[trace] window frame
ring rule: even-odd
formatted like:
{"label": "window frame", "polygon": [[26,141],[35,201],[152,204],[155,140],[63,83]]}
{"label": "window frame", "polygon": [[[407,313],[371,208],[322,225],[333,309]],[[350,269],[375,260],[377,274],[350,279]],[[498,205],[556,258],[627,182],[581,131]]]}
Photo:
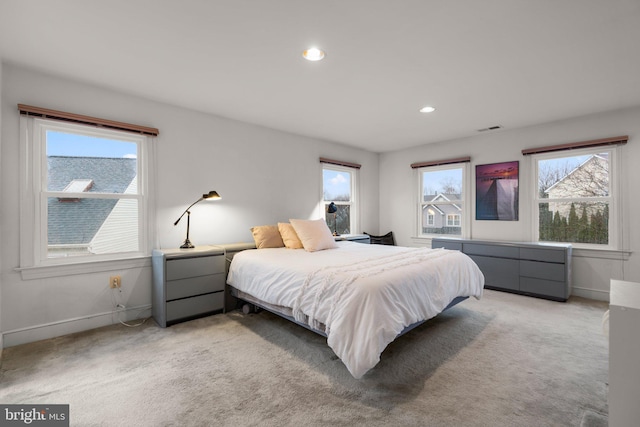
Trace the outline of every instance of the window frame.
{"label": "window frame", "polygon": [[[327,205],[333,201],[337,205],[345,205],[349,206],[350,218],[350,234],[357,234],[359,229],[359,211],[358,207],[359,203],[359,183],[359,169],[357,168],[322,162],[320,170],[321,178],[321,186],[320,205],[322,213],[322,218],[326,219]],[[328,201],[324,200],[324,170],[328,170],[342,172],[350,174],[350,183],[351,199],[349,202],[332,200]]]}
{"label": "window frame", "polygon": [[[470,202],[471,198],[470,171],[470,161],[464,161],[462,162],[456,162],[416,167],[413,168],[416,175],[415,180],[417,188],[415,195],[416,199],[414,213],[415,211],[416,236],[419,238],[439,238],[443,237],[466,238],[470,237],[471,227],[472,205]],[[459,225],[455,225],[451,227],[459,227],[461,231],[460,235],[452,235],[428,233],[423,233],[423,208],[430,203],[424,203],[424,184],[423,180],[424,172],[438,171],[443,170],[453,170],[459,168],[462,172],[462,196],[460,202],[446,202],[440,204],[449,204],[453,205],[462,204],[461,209],[462,214],[457,214],[458,216],[462,215]]]}
{"label": "window frame", "polygon": [[[22,172],[20,178],[20,243],[20,270],[39,268],[48,269],[46,275],[56,276],[51,271],[51,267],[76,265],[97,262],[138,259],[150,255],[153,222],[150,210],[152,205],[151,191],[152,161],[152,136],[131,132],[101,128],[89,125],[70,123],[57,120],[30,117],[20,115],[20,155]],[[93,193],[67,193],[60,191],[49,191],[46,187],[47,160],[46,153],[46,131],[53,131],[113,139],[136,143],[137,147],[137,194]],[[47,198],[59,196],[66,197],[113,199],[134,199],[138,201],[138,251],[133,251],[48,258],[47,213]]]}
{"label": "window frame", "polygon": [[[532,241],[551,244],[570,244],[577,249],[608,250],[620,250],[622,242],[621,233],[622,222],[620,218],[621,211],[620,186],[620,170],[621,166],[619,145],[609,145],[567,150],[561,150],[534,154],[530,154],[531,168],[533,172],[531,213],[532,223]],[[609,196],[577,197],[550,199],[542,199],[539,194],[539,161],[598,154],[607,152],[609,156]],[[569,242],[561,242],[540,240],[540,216],[539,207],[540,203],[549,203],[553,201],[567,203],[589,201],[593,202],[600,201],[608,203],[609,211],[608,244]]]}

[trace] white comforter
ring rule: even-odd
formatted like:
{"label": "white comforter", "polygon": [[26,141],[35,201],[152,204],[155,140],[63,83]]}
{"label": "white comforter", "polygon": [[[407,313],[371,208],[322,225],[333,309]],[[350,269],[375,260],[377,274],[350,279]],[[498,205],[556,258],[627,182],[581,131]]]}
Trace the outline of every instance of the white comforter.
{"label": "white comforter", "polygon": [[481,297],[484,284],[484,277],[474,262],[461,252],[441,249],[412,248],[378,245],[368,245],[351,242],[338,242],[338,248],[316,252],[281,248],[243,251],[235,255],[231,264],[228,279],[230,285],[270,304],[292,308],[296,319],[317,327],[317,322],[325,324],[328,344],[355,378],[360,378],[378,363],[382,352],[407,325],[436,316],[457,296]]}

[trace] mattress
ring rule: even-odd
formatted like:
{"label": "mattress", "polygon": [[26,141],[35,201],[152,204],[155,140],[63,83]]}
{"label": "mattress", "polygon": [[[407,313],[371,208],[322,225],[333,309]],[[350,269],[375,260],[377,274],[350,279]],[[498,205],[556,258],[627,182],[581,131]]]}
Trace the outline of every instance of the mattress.
{"label": "mattress", "polygon": [[314,252],[281,248],[247,250],[234,254],[227,280],[229,285],[261,302],[275,306],[290,308],[295,320],[316,329],[324,328],[328,344],[355,378],[360,378],[379,362],[381,353],[405,327],[433,317],[443,311],[455,298],[469,296],[481,299],[484,283],[484,277],[474,262],[461,252],[442,249],[412,248],[380,245],[369,245],[345,241],[338,243],[338,248]]}

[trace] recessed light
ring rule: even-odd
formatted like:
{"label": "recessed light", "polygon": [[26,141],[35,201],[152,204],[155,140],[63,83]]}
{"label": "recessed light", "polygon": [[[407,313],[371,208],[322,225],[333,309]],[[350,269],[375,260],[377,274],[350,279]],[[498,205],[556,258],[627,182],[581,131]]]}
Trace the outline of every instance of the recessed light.
{"label": "recessed light", "polygon": [[435,108],[431,106],[426,106],[418,110],[422,113],[430,113],[436,110],[435,109]]}
{"label": "recessed light", "polygon": [[318,61],[323,59],[326,53],[322,50],[314,47],[303,51],[303,54],[302,54],[304,58],[310,61]]}

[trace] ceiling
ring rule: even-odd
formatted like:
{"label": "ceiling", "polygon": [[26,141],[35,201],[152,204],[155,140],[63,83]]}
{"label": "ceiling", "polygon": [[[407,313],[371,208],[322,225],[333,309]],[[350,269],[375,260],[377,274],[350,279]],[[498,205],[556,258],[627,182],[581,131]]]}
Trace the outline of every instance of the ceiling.
{"label": "ceiling", "polygon": [[[401,0],[179,0],[54,0],[46,1],[0,0],[0,57],[4,61],[163,102],[281,130],[381,152],[474,135],[483,128],[499,125],[510,129],[599,112],[640,105],[640,0]],[[302,58],[301,51],[315,45],[327,51],[324,61],[310,62]],[[436,106],[437,111],[425,115],[417,110],[426,105]]]}

